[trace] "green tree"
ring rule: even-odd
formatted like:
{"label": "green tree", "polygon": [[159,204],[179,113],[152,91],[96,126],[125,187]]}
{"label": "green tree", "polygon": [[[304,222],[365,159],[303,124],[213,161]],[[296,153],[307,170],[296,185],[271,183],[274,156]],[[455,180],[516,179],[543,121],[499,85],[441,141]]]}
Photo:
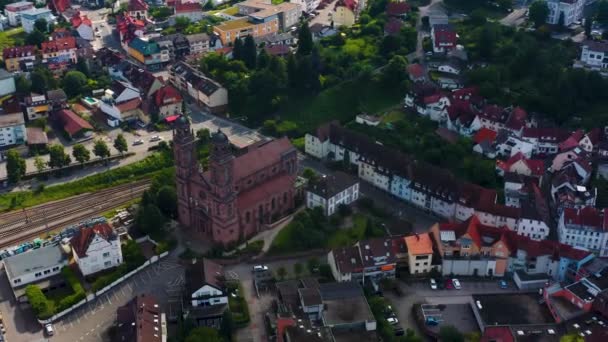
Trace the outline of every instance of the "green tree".
{"label": "green tree", "polygon": [[245,38],[243,46],[242,59],[246,66],[250,69],[254,69],[256,66],[257,51],[254,39],[250,34]]}
{"label": "green tree", "polygon": [[298,83],[297,76],[297,63],[294,55],[293,54],[289,54],[287,61],[287,75],[288,83],[289,87],[294,88],[295,88]]}
{"label": "green tree", "polygon": [[310,274],[316,273],[315,272],[316,270],[317,272],[320,265],[319,259],[315,257],[313,257],[307,260],[307,268]]}
{"label": "green tree", "polygon": [[233,59],[238,60],[243,60],[243,43],[241,39],[240,38],[236,38],[234,42],[233,49]]}
{"label": "green tree", "polygon": [[44,33],[40,31],[35,29],[25,37],[25,43],[28,45],[34,45],[40,48],[42,43],[46,40],[46,37]]}
{"label": "green tree", "polygon": [[84,145],[80,144],[76,144],[75,146],[74,144],[72,151],[72,155],[81,165],[90,160],[90,152]]}
{"label": "green tree", "polygon": [[175,188],[171,186],[167,185],[164,186],[158,191],[156,201],[158,206],[161,211],[165,216],[173,218],[177,217],[177,196]]}
{"label": "green tree", "polygon": [[536,0],[530,5],[529,10],[529,17],[537,28],[543,25],[546,21],[550,12],[549,8],[546,2],[541,0]]}
{"label": "green tree", "polygon": [[114,141],[114,145],[113,143],[114,148],[122,154],[128,150],[128,145],[126,140],[123,134],[118,134]]}
{"label": "green tree", "polygon": [[222,342],[222,339],[219,334],[217,330],[212,328],[206,327],[198,327],[191,330],[188,336],[186,337],[185,342]]}
{"label": "green tree", "polygon": [[498,31],[498,27],[493,23],[489,23],[484,25],[480,35],[478,46],[480,57],[488,59],[491,58],[495,50],[499,35]]}
{"label": "green tree", "polygon": [[604,25],[608,24],[608,2],[607,0],[603,0],[598,3],[597,8],[597,14],[596,18],[598,22]]}
{"label": "green tree", "polygon": [[47,81],[47,79],[45,73],[40,69],[36,69],[30,74],[31,82],[31,91],[36,92],[34,93],[44,94],[49,88]]}
{"label": "green tree", "polygon": [[28,285],[25,290],[26,297],[27,297],[29,302],[37,316],[37,317],[45,319],[53,315],[54,309],[52,304],[46,297],[39,287],[35,285]]}
{"label": "green tree", "polygon": [[174,27],[177,29],[175,30],[181,31],[183,30],[190,25],[190,19],[187,17],[181,16],[179,16],[175,18],[175,22]]}
{"label": "green tree", "polygon": [[110,151],[106,143],[102,140],[96,140],[94,144],[93,151],[94,154],[98,157],[104,159],[110,156]]}
{"label": "green tree", "polygon": [[311,54],[313,47],[313,42],[312,35],[308,26],[308,22],[303,22],[300,27],[298,34],[298,43],[297,56],[303,56]]}
{"label": "green tree", "polygon": [[161,212],[157,206],[153,204],[150,204],[140,207],[135,220],[135,224],[138,230],[143,233],[148,234],[156,234],[162,231],[163,226],[165,221],[163,216]]}
{"label": "green tree", "polygon": [[34,158],[34,165],[39,173],[43,171],[46,167],[46,163],[43,158],[37,155]]}
{"label": "green tree", "polygon": [[383,71],[383,79],[386,84],[395,86],[399,86],[401,82],[407,78],[407,60],[402,56],[397,55],[392,57],[388,64]]}
{"label": "green tree", "polygon": [[66,93],[67,97],[73,97],[82,94],[84,90],[84,88],[87,84],[87,79],[86,75],[79,71],[70,71],[65,74],[63,81],[63,88]]}
{"label": "green tree", "polygon": [[32,84],[31,83],[27,78],[22,75],[19,75],[16,80],[15,82],[16,86],[16,91],[18,94],[25,95],[30,93]]}
{"label": "green tree", "polygon": [[484,10],[480,8],[476,8],[478,9],[473,10],[470,15],[469,20],[472,24],[479,27],[479,26],[483,26],[487,22],[486,18],[486,14]]}
{"label": "green tree", "polygon": [[584,26],[584,30],[586,38],[591,38],[591,34],[592,28],[593,20],[590,16],[586,18],[585,19]]}
{"label": "green tree", "polygon": [[222,319],[220,327],[220,333],[224,338],[227,341],[232,341],[232,334],[235,329],[234,321],[231,313],[230,310],[225,310],[222,316]]}
{"label": "green tree", "polygon": [[49,147],[49,160],[48,165],[52,168],[60,168],[69,165],[71,161],[69,155],[65,153],[63,146],[58,144],[54,144]]}
{"label": "green tree", "polygon": [[303,265],[301,263],[297,262],[293,265],[294,269],[294,273],[297,279],[298,278],[299,278],[303,271]]}
{"label": "green tree", "polygon": [[44,33],[48,32],[48,23],[46,19],[42,18],[38,19],[37,19],[34,24],[34,29]]}
{"label": "green tree", "polygon": [[270,62],[270,57],[266,51],[265,49],[261,49],[257,57],[257,69],[263,69],[267,68]]}
{"label": "green tree", "polygon": [[283,268],[281,265],[281,267],[277,269],[277,275],[281,281],[282,280],[285,279],[285,278],[287,274],[287,271],[284,266]]}
{"label": "green tree", "polygon": [[568,334],[563,336],[560,338],[560,342],[584,342],[585,340],[586,339],[582,337],[575,333],[571,333],[573,334]]}
{"label": "green tree", "polygon": [[441,327],[439,332],[440,340],[443,342],[464,342],[464,337],[462,333],[455,327],[451,325],[448,325]]}
{"label": "green tree", "polygon": [[78,58],[76,66],[76,70],[82,73],[88,77],[90,76],[90,72],[89,67],[85,59],[83,58]]}
{"label": "green tree", "polygon": [[10,149],[6,154],[6,158],[7,162],[6,165],[6,169],[9,183],[15,184],[19,182],[26,173],[26,161],[19,154],[16,149]]}

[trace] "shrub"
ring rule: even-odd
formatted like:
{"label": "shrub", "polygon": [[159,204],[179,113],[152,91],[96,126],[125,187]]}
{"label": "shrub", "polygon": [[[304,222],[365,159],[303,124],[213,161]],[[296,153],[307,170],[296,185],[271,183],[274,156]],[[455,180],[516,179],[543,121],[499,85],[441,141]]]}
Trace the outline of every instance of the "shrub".
{"label": "shrub", "polygon": [[50,317],[54,314],[54,304],[46,298],[46,297],[39,287],[35,285],[28,285],[26,288],[25,293],[37,317],[41,319],[46,319]]}

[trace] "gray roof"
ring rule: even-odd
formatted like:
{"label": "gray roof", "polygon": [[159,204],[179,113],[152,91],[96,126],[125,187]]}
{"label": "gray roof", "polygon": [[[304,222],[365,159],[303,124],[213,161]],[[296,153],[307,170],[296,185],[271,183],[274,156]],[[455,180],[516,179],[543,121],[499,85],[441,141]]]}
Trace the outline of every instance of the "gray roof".
{"label": "gray roof", "polygon": [[200,33],[198,34],[187,35],[186,38],[190,43],[204,41],[209,41],[210,39],[207,33]]}
{"label": "gray roof", "polygon": [[63,264],[67,262],[67,256],[63,252],[60,246],[47,246],[20,254],[4,259],[5,268],[9,279],[15,279],[25,274],[40,270],[46,269],[50,267]]}
{"label": "gray roof", "polygon": [[310,183],[308,191],[313,193],[323,198],[328,199],[344,191],[358,183],[357,179],[343,172],[335,172],[334,174],[323,176],[316,181]]}
{"label": "gray roof", "polygon": [[350,298],[355,298],[364,296],[363,290],[359,284],[355,282],[334,282],[332,283],[324,283],[319,285],[319,289],[321,296],[323,300],[332,300]]}
{"label": "gray roof", "polygon": [[1,68],[0,71],[0,79],[4,79],[11,78],[14,76],[5,69]]}

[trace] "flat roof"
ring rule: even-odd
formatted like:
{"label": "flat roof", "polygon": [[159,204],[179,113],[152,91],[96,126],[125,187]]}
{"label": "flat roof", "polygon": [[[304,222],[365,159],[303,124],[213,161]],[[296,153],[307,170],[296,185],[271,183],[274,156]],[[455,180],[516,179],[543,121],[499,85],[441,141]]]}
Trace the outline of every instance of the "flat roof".
{"label": "flat roof", "polygon": [[374,321],[374,317],[364,296],[359,296],[339,299],[323,300],[325,308],[324,314],[323,316],[327,326],[333,326],[361,322]]}
{"label": "flat roof", "polygon": [[7,127],[12,126],[23,125],[24,123],[23,113],[14,113],[12,114],[0,114],[0,127]]}
{"label": "flat roof", "polygon": [[241,29],[254,26],[257,25],[248,21],[248,18],[242,18],[244,19],[239,19],[235,20],[227,21],[215,26],[215,28],[217,28],[223,31],[228,31],[237,29]]}
{"label": "flat roof", "polygon": [[67,261],[67,256],[63,252],[62,248],[58,245],[56,246],[48,246],[26,252],[4,259],[5,268],[9,279],[17,278],[25,274],[40,270],[46,269],[53,266],[60,265]]}
{"label": "flat roof", "polygon": [[520,325],[543,324],[554,323],[553,317],[546,306],[538,303],[538,294],[494,294],[490,295],[473,295],[473,302],[479,301],[483,309],[475,307],[486,326],[499,325]]}

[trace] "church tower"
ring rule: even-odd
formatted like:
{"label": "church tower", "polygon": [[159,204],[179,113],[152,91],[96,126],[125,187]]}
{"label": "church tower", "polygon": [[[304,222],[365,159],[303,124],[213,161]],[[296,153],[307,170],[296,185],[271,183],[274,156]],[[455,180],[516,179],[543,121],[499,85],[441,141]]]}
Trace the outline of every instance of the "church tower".
{"label": "church tower", "polygon": [[193,223],[193,204],[190,183],[190,177],[198,169],[197,164],[195,138],[190,126],[190,123],[187,117],[183,116],[177,120],[173,133],[173,145],[174,159],[176,170],[175,176],[176,182],[176,188],[178,203],[178,218],[181,225],[185,227],[190,227]]}
{"label": "church tower", "polygon": [[234,157],[228,137],[219,130],[211,136],[211,148],[209,164],[210,172],[210,179],[208,179],[212,189],[213,197],[210,210],[212,211],[213,225],[212,230],[214,242],[225,243],[238,240],[240,234],[236,204],[236,200],[237,194],[234,188]]}

